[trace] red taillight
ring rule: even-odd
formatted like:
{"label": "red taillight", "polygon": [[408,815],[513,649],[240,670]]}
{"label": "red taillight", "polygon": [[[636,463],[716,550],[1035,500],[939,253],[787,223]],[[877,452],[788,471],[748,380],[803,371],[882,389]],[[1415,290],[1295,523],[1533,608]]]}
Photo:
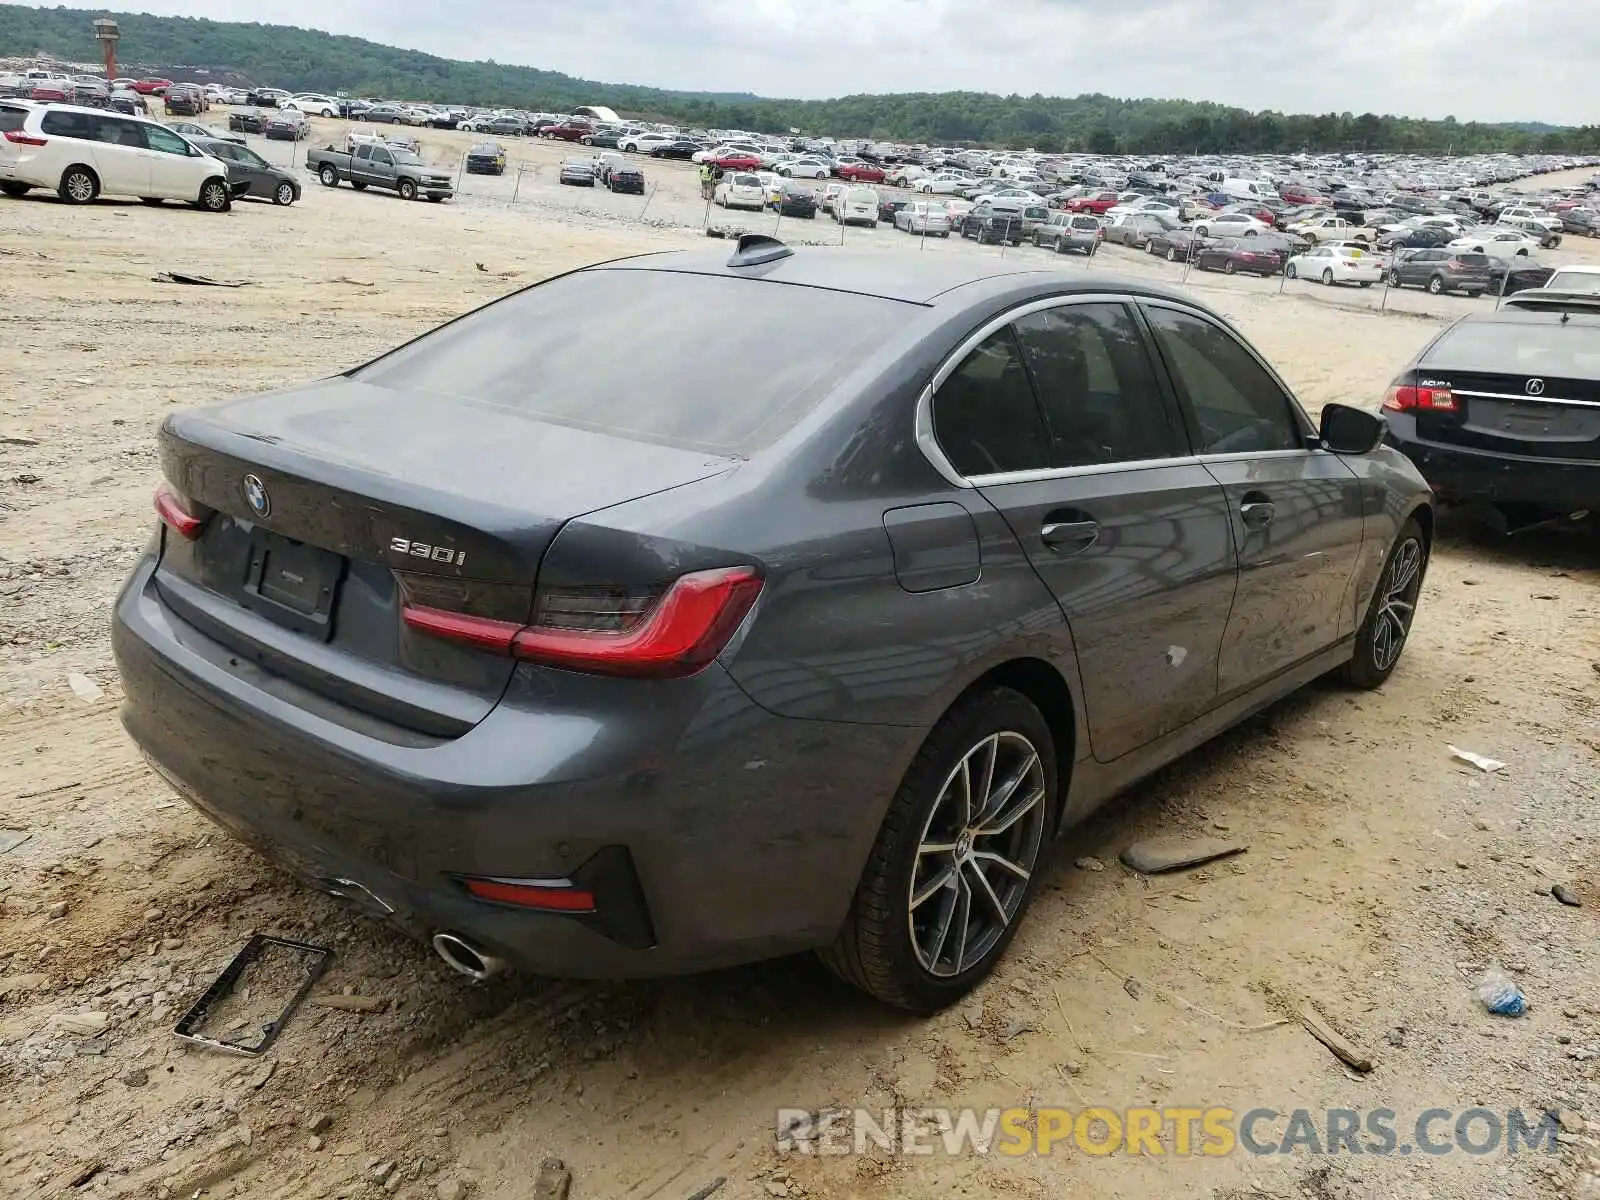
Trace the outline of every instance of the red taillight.
{"label": "red taillight", "polygon": [[5,139],[9,142],[14,144],[37,147],[43,146],[47,144],[48,139],[37,137],[20,130],[6,130],[4,134]]}
{"label": "red taillight", "polygon": [[681,677],[699,672],[719,654],[761,592],[761,574],[747,566],[692,572],[680,577],[662,593],[609,589],[540,590],[533,624],[524,625],[406,603],[402,617],[412,629],[529,661],[580,671],[635,677]]}
{"label": "red taillight", "polygon": [[496,878],[466,878],[461,881],[470,893],[480,899],[528,908],[560,912],[593,912],[596,907],[594,893],[578,888],[566,880],[527,880]]}
{"label": "red taillight", "polygon": [[1426,386],[1394,385],[1388,391],[1382,405],[1384,409],[1391,411],[1423,410],[1452,412],[1458,409],[1451,389],[1447,386]]}
{"label": "red taillight", "polygon": [[207,513],[201,507],[180,494],[168,484],[164,483],[157,487],[154,498],[154,506],[162,522],[170,529],[187,540],[196,540],[205,527]]}

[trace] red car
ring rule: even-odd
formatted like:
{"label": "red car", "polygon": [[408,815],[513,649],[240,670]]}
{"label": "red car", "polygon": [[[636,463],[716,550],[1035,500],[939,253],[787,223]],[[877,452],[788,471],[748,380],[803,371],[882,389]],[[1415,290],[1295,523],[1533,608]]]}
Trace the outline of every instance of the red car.
{"label": "red car", "polygon": [[1328,199],[1301,187],[1290,184],[1281,188],[1279,194],[1285,203],[1293,205],[1325,205],[1329,203]]}
{"label": "red car", "polygon": [[173,86],[173,81],[164,79],[146,79],[134,83],[134,90],[143,95],[164,95],[167,90]]}
{"label": "red car", "polygon": [[51,80],[40,80],[35,83],[30,92],[30,98],[35,101],[67,102],[74,99],[74,91],[70,84],[61,81]]}
{"label": "red car", "polygon": [[538,131],[539,136],[572,142],[576,142],[587,136],[592,136],[596,132],[593,126],[579,122],[565,122],[561,124],[546,126]]}
{"label": "red car", "polygon": [[855,182],[878,183],[885,179],[885,170],[875,165],[863,162],[843,163],[836,167],[834,173],[838,179]]}
{"label": "red car", "polygon": [[1118,203],[1119,197],[1118,192],[1106,190],[1071,198],[1066,201],[1064,208],[1071,212],[1086,212],[1101,216]]}
{"label": "red car", "polygon": [[712,157],[704,160],[710,165],[728,170],[755,170],[761,168],[762,160],[753,154],[737,151],[733,151],[718,157]]}

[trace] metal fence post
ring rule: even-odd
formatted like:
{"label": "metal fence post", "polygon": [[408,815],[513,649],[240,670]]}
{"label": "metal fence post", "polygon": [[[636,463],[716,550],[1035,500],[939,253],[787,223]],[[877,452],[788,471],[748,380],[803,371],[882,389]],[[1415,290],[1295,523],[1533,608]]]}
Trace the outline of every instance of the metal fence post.
{"label": "metal fence post", "polygon": [[520,186],[521,180],[527,168],[525,164],[519,164],[517,175],[514,185],[513,195],[510,201],[510,206],[514,206],[517,200],[520,190]]}
{"label": "metal fence post", "polygon": [[466,152],[463,152],[458,161],[458,166],[455,184],[455,190],[459,193],[461,186],[465,163],[467,156]]}
{"label": "metal fence post", "polygon": [[1193,263],[1196,250],[1195,241],[1196,239],[1192,237],[1185,250],[1184,268],[1180,283],[1186,286]]}
{"label": "metal fence post", "polygon": [[652,184],[639,214],[638,219],[642,220],[652,201],[659,184]]}
{"label": "metal fence post", "polygon": [[1499,311],[1506,292],[1509,281],[1509,277],[1512,267],[1512,261],[1507,261],[1502,279],[1501,284],[1496,300],[1495,311]]}
{"label": "metal fence post", "polygon": [[1380,298],[1380,313],[1386,312],[1387,301],[1396,264],[1399,258],[1399,247],[1392,247],[1390,253],[1390,266],[1384,269],[1383,292]]}

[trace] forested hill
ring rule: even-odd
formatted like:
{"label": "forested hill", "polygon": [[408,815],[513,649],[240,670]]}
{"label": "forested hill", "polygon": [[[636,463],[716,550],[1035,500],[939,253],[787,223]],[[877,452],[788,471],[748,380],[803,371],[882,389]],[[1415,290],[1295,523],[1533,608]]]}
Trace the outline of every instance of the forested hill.
{"label": "forested hill", "polygon": [[337,90],[402,99],[566,111],[579,104],[606,104],[624,113],[672,119],[694,125],[785,132],[792,128],[844,137],[874,137],[937,143],[972,142],[1058,150],[1137,153],[1351,151],[1475,152],[1492,151],[1600,152],[1600,128],[1565,129],[1531,122],[1497,125],[1362,114],[1287,115],[1274,112],[1253,113],[1210,103],[1084,95],[1070,98],[966,93],[865,94],[818,101],[764,99],[745,94],[683,92],[578,79],[558,72],[484,61],[466,63],[350,37],[291,27],[70,9],[0,5],[0,56],[43,54],[85,62],[99,59],[90,24],[95,15],[112,15],[121,26],[120,60],[128,69],[159,70],[175,78],[196,78],[195,70],[296,90]]}

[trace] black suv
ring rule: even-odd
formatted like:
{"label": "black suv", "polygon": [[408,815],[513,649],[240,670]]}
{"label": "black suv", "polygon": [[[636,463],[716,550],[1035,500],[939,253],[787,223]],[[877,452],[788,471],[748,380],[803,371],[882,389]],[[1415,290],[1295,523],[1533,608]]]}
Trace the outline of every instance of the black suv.
{"label": "black suv", "polygon": [[959,226],[960,235],[964,238],[972,237],[981,244],[1005,244],[1020,245],[1026,233],[1023,212],[995,208],[984,200],[962,217]]}

